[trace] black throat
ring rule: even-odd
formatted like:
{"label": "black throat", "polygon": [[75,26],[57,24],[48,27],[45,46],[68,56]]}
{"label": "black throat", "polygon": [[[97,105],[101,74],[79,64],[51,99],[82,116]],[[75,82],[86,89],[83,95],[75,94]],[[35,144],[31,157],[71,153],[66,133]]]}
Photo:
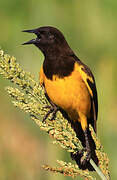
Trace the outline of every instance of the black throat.
{"label": "black throat", "polygon": [[57,75],[60,78],[64,78],[65,76],[69,76],[72,72],[74,68],[74,66],[75,60],[71,57],[73,56],[67,55],[57,54],[59,55],[55,56],[45,57],[44,64],[43,62],[43,67],[44,73],[48,79],[52,80],[53,75]]}

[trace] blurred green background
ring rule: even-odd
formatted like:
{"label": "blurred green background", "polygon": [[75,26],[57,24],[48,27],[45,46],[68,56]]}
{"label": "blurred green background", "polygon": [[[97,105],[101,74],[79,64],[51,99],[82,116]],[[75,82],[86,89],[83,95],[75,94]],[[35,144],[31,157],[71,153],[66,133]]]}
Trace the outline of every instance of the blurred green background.
{"label": "blurred green background", "polygon": [[[117,21],[117,0],[91,0],[89,1],[75,0],[9,0],[0,0],[0,46],[8,53],[15,56],[24,69],[33,73],[38,80],[38,73],[43,60],[43,56],[39,50],[32,46],[22,46],[21,44],[26,41],[31,39],[33,35],[20,32],[25,29],[29,29],[47,25],[55,26],[61,30],[72,48],[81,60],[89,66],[94,74],[97,84],[99,103],[98,130],[98,135],[110,160],[110,168],[112,180],[117,179],[117,119],[117,75],[116,71],[117,67]],[[71,180],[71,177],[65,177],[61,175],[48,173],[41,169],[41,165],[46,164],[52,165],[56,163],[56,159],[60,159],[68,161],[71,161],[69,154],[59,147],[52,144],[52,140],[43,132],[41,132],[37,125],[30,119],[28,115],[17,109],[13,105],[4,88],[10,84],[8,81],[0,77],[0,180],[59,180],[57,179],[66,180]]]}

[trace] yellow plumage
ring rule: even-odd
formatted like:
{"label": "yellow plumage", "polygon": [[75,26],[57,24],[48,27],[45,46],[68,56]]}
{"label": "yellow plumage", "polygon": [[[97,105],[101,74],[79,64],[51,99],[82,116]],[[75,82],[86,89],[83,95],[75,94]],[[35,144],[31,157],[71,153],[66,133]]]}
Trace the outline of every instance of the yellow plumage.
{"label": "yellow plumage", "polygon": [[89,129],[89,123],[93,126],[95,133],[96,131],[96,123],[98,111],[98,105],[97,92],[94,78],[92,73],[88,66],[83,63],[74,53],[68,44],[63,35],[59,30],[54,27],[46,26],[30,30],[26,30],[23,32],[35,33],[37,37],[36,39],[33,39],[23,44],[33,44],[41,50],[45,58],[40,73],[40,84],[44,86],[46,93],[48,99],[51,105],[47,113],[43,119],[43,123],[47,119],[48,115],[53,114],[51,120],[54,120],[57,111],[63,109],[63,115],[65,115],[64,110],[69,117],[68,120],[70,120],[72,126],[75,132],[77,137],[81,140],[83,147],[86,147],[87,155],[83,162],[81,158],[83,153],[79,152],[75,154],[72,153],[72,157],[76,162],[81,169],[86,169],[93,170],[89,162],[90,158],[94,160],[97,165],[98,161],[95,151],[95,144],[91,136]]}
{"label": "yellow plumage", "polygon": [[47,79],[43,72],[43,70],[41,67],[40,76],[40,84],[44,84],[45,89],[48,95],[52,102],[60,107],[66,111],[68,115],[73,121],[77,121],[81,122],[82,129],[85,130],[87,127],[87,118],[90,118],[91,101],[91,97],[90,93],[89,88],[86,82],[86,74],[81,69],[81,65],[80,65],[77,63],[75,63],[74,69],[71,74],[70,76],[67,76],[63,78],[59,78],[57,75],[53,75],[52,80]]}

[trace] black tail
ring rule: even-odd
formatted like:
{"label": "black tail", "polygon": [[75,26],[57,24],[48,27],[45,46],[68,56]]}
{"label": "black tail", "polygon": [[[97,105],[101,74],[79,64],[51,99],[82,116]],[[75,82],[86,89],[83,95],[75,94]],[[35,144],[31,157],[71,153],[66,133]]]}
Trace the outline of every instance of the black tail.
{"label": "black tail", "polygon": [[[80,169],[84,170],[87,169],[90,171],[94,171],[94,169],[90,163],[91,162],[88,162],[84,165],[81,164],[81,158],[83,154],[84,153],[78,152],[75,154],[71,153],[72,160],[73,159],[74,159],[78,165]],[[81,127],[81,124],[78,122],[74,123],[72,123],[72,126],[74,130],[75,131],[78,138],[82,143],[82,144],[85,149],[86,145],[85,142],[85,138],[84,133]],[[98,159],[95,152],[96,146],[94,140],[92,138],[91,133],[88,128],[88,138],[91,151],[91,158],[96,164],[97,166],[98,164]]]}
{"label": "black tail", "polygon": [[[72,127],[76,133],[77,137],[81,142],[83,147],[85,148],[86,147],[85,136],[80,123],[79,122],[75,122],[71,121],[66,112],[62,109],[60,109],[61,112],[64,117],[70,122]],[[90,171],[94,171],[94,169],[90,163],[91,162],[87,162],[84,166],[83,164],[82,166],[81,159],[83,155],[83,151],[81,154],[81,152],[77,152],[76,154],[71,153],[71,158],[76,161],[76,162],[80,169],[84,170],[87,169]],[[98,163],[99,161],[97,157],[95,152],[96,146],[94,141],[91,135],[91,133],[88,128],[88,138],[91,151],[91,158],[95,163],[98,167]]]}

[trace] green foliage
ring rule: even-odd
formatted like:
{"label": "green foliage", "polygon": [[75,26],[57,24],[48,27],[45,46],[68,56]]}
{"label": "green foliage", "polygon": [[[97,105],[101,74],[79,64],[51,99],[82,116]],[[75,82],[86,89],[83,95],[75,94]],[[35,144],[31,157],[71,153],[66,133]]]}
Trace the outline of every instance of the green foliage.
{"label": "green foliage", "polygon": [[[7,87],[6,89],[8,93],[13,99],[13,104],[17,107],[30,114],[31,118],[37,123],[41,130],[43,130],[49,134],[53,139],[53,144],[58,144],[63,148],[69,152],[71,152],[76,153],[77,151],[82,149],[82,145],[78,138],[77,138],[75,133],[73,129],[71,128],[71,124],[64,118],[60,112],[57,112],[57,114],[55,120],[51,121],[50,122],[51,114],[48,118],[44,124],[42,121],[43,117],[44,117],[48,110],[48,109],[44,107],[50,104],[49,103],[45,97],[44,89],[40,86],[38,82],[35,81],[33,76],[31,74],[24,71],[13,56],[11,57],[3,52],[3,50],[0,50],[0,74],[6,79],[10,80],[10,81],[18,86],[18,88],[12,87]],[[54,172],[58,172],[65,175],[73,177],[80,175],[80,176],[90,180],[94,179],[95,174],[90,173],[88,170],[80,170],[77,165],[61,161],[58,161],[60,167],[51,167],[47,165],[44,165],[43,168],[50,171]],[[104,152],[102,147],[91,126],[90,125],[90,130],[93,138],[96,144],[96,153],[98,157],[99,161],[99,169],[91,159],[90,162],[102,179],[109,179],[108,161],[109,161],[107,156]],[[85,152],[84,154],[84,159],[85,157]],[[20,88],[21,90],[18,89]]]}

